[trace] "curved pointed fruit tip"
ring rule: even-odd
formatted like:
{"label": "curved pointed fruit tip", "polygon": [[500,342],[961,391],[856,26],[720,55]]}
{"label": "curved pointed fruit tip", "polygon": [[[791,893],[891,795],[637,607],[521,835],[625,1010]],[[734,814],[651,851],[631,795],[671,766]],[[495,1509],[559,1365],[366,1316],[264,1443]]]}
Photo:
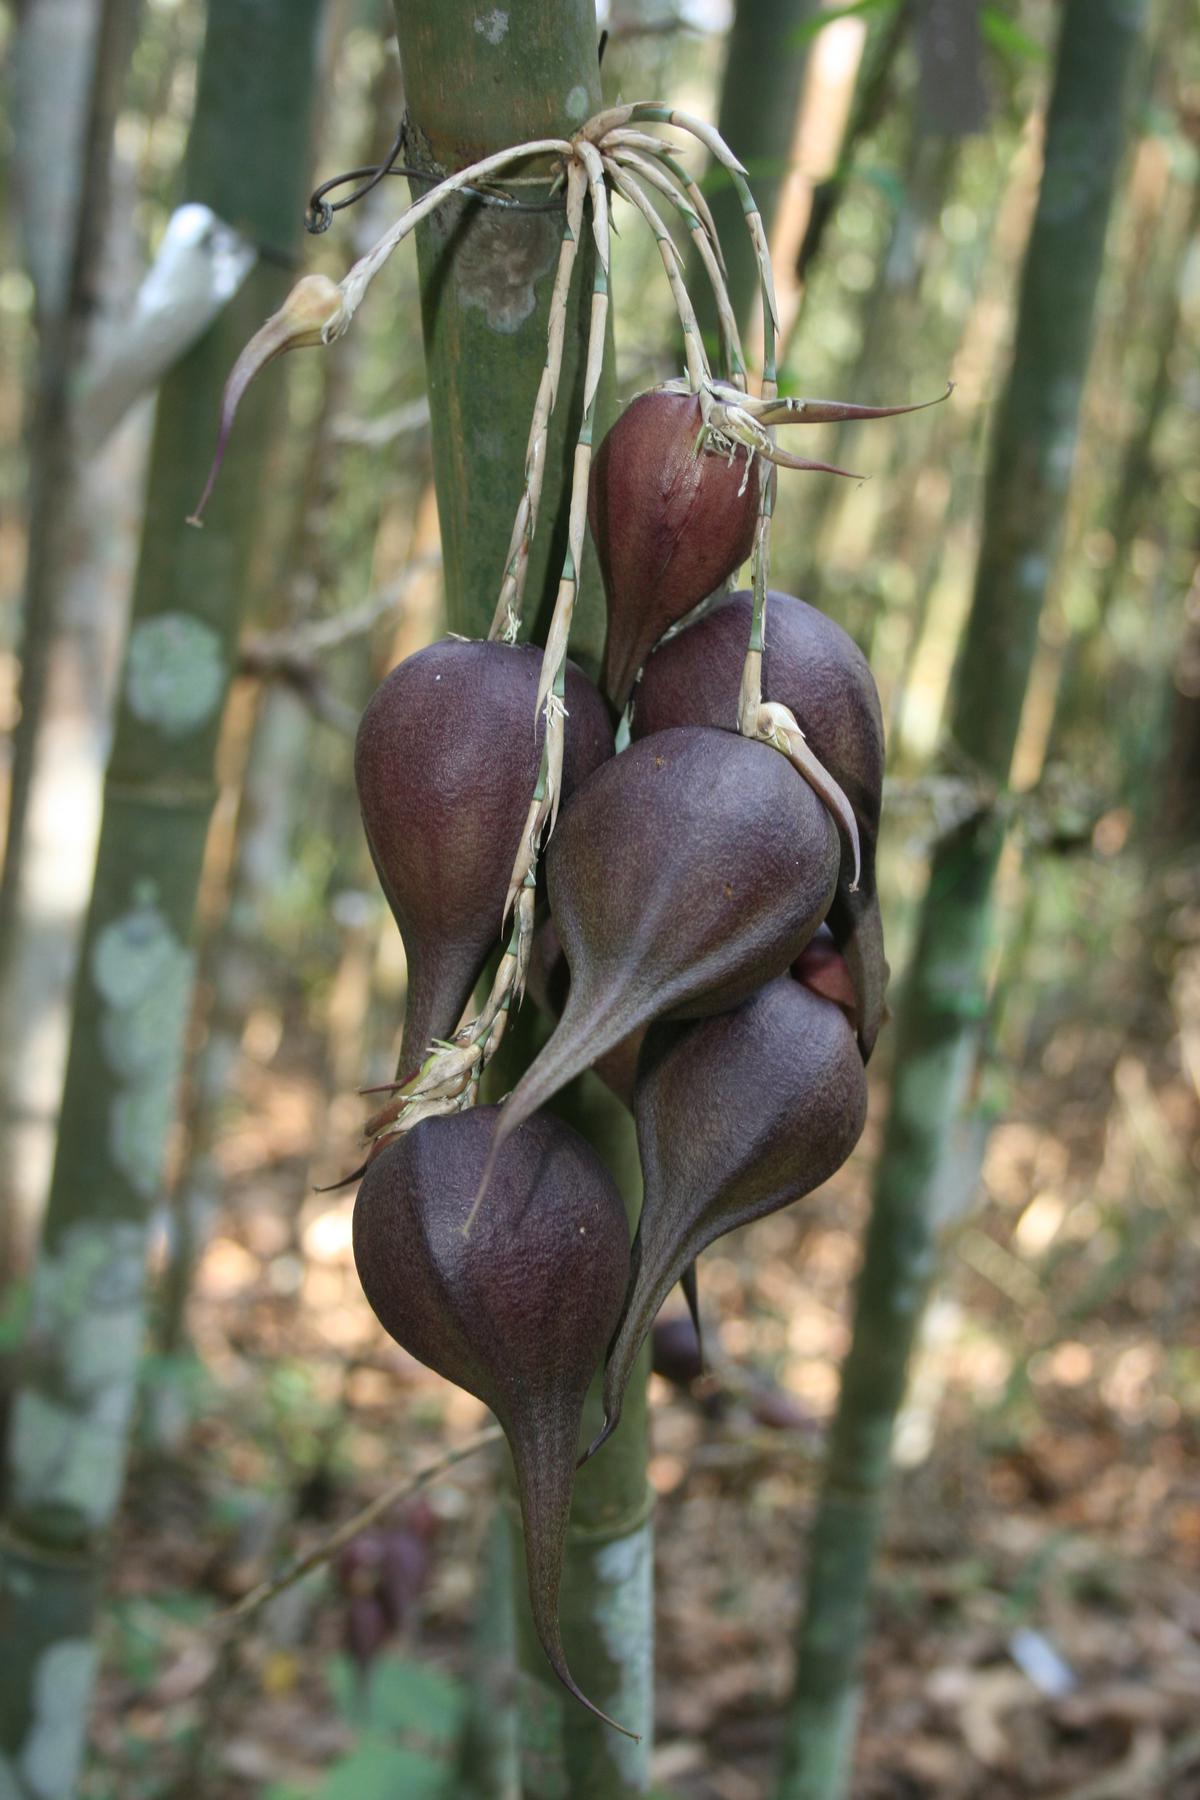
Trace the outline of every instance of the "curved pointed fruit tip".
{"label": "curved pointed fruit tip", "polygon": [[360,1165],[347,1175],[332,1183],[320,1185],[314,1185],[313,1192],[319,1194],[335,1192],[360,1180],[365,1174],[373,1157],[369,1155]]}
{"label": "curved pointed fruit tip", "polygon": [[869,479],[869,477],[826,462],[802,458],[781,450],[776,445],[762,452],[773,465],[791,470],[827,473],[862,483]]}
{"label": "curved pointed fruit tip", "polygon": [[622,1725],[596,1705],[583,1693],[572,1677],[561,1649],[554,1655],[543,1645],[553,1671],[566,1690],[593,1715],[622,1735],[636,1743],[641,1743],[641,1735]]}
{"label": "curved pointed fruit tip", "polygon": [[699,1373],[702,1377],[707,1371],[704,1349],[704,1337],[699,1302],[698,1277],[698,1262],[694,1259],[679,1280],[695,1335],[700,1367]]}
{"label": "curved pointed fruit tip", "polygon": [[601,1429],[579,1458],[576,1467],[580,1468],[593,1457],[612,1435],[618,1425],[620,1417],[620,1406],[613,1416],[606,1415]]}
{"label": "curved pointed fruit tip", "polygon": [[281,308],[266,321],[241,352],[228,378],[223,393],[219,429],[213,460],[198,504],[186,522],[197,529],[202,527],[202,517],[219,474],[238,409],[248,387],[268,363],[287,350],[326,343],[342,318],[343,298],[340,287],[325,275],[315,274],[303,277],[293,289]]}

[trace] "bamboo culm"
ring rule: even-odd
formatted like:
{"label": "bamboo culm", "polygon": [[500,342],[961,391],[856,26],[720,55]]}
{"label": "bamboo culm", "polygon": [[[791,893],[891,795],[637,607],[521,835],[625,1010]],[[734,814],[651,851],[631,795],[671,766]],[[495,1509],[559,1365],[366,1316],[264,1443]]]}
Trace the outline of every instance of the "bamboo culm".
{"label": "bamboo culm", "polygon": [[21,623],[19,716],[12,733],[0,913],[0,1282],[24,1273],[29,1251],[31,1200],[16,1162],[22,1145],[18,1119],[29,1093],[18,1093],[28,1041],[22,1010],[32,985],[39,1001],[55,983],[31,984],[23,961],[64,960],[62,946],[46,943],[39,907],[29,892],[27,840],[36,827],[36,788],[46,756],[42,724],[56,709],[56,673],[65,665],[68,686],[104,683],[94,642],[72,656],[69,590],[88,531],[83,471],[78,460],[76,391],[87,353],[110,198],[113,133],[136,28],[139,0],[106,0],[102,6],[72,12],[38,3],[24,10],[13,48],[14,171],[35,295],[39,342],[35,396],[29,434],[28,536]]}
{"label": "bamboo culm", "polygon": [[[717,128],[747,168],[768,238],[787,177],[806,62],[805,48],[794,40],[797,29],[813,12],[812,0],[738,0],[729,33]],[[711,213],[725,254],[729,295],[739,328],[745,333],[757,317],[760,297],[758,265],[743,224],[741,202],[733,181],[726,179],[711,190]],[[709,286],[697,257],[693,256],[688,283],[704,333],[716,360],[717,317]]]}
{"label": "bamboo culm", "polygon": [[83,943],[55,1168],[34,1284],[32,1313],[8,1440],[8,1510],[0,1551],[0,1787],[43,1800],[68,1800],[76,1789],[95,1654],[92,1632],[104,1540],[120,1497],[141,1349],[146,1228],[158,1192],[192,983],[191,924],[213,792],[213,754],[236,649],[272,418],[269,393],[258,396],[235,451],[239,460],[203,534],[184,523],[205,474],[222,380],[243,342],[281,297],[302,224],[319,0],[211,0],[186,163],[185,196],[206,204],[260,247],[260,260],[235,301],[164,381],[159,402],[143,536],[105,800],[96,878]]}
{"label": "bamboo culm", "polygon": [[[907,1363],[937,1259],[933,1190],[984,1019],[990,893],[1004,832],[995,806],[984,806],[936,847],[895,1033],[893,1089],[856,1300],[854,1326],[810,1549],[807,1599],[799,1631],[798,1666],[777,1791],[781,1800],[839,1800],[847,1793],[858,1697],[858,1661],[868,1618],[870,1578],[882,1512],[894,1421],[903,1395]],[[1020,286],[1013,360],[991,440],[982,537],[972,604],[954,683],[950,734],[958,757],[997,793],[1007,781],[1043,603],[1061,537],[1109,215],[1120,163],[1125,93],[1138,46],[1144,8],[1127,0],[1066,0],[1048,114],[1044,172]]]}

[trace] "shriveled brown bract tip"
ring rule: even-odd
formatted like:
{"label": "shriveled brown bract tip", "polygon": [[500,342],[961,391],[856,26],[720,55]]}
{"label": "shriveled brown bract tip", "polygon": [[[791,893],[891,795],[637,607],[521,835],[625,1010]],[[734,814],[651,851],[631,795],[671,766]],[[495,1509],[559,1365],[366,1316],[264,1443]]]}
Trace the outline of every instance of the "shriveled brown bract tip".
{"label": "shriveled brown bract tip", "polygon": [[343,298],[340,287],[325,275],[313,274],[301,278],[281,308],[266,321],[241,352],[227,380],[223,394],[217,441],[213,459],[199,502],[185,522],[198,529],[220,471],[239,406],[249,386],[266,365],[287,350],[327,343],[342,314]]}

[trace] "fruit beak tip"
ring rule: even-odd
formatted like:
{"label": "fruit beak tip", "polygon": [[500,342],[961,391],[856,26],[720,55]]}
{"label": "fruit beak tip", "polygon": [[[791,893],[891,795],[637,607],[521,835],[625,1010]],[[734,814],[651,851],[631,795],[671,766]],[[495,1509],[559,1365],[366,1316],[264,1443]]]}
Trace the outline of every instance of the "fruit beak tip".
{"label": "fruit beak tip", "polygon": [[616,1420],[610,1420],[606,1414],[602,1427],[590,1444],[580,1457],[576,1465],[577,1469],[581,1467],[594,1456],[607,1440],[615,1428]]}

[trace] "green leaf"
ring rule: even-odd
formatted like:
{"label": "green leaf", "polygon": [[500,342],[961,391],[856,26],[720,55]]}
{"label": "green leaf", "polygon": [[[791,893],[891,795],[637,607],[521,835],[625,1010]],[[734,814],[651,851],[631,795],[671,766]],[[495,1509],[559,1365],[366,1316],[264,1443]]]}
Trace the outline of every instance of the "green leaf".
{"label": "green leaf", "polygon": [[893,9],[899,0],[852,0],[850,3],[819,11],[793,29],[786,40],[790,48],[803,48],[821,31],[831,24],[843,18],[881,13]]}
{"label": "green leaf", "polygon": [[987,42],[1005,55],[1037,61],[1046,61],[1046,51],[1039,43],[1022,29],[996,5],[984,5],[980,15],[981,30]]}
{"label": "green leaf", "polygon": [[372,1727],[414,1737],[430,1745],[450,1744],[458,1735],[465,1698],[459,1684],[444,1673],[421,1662],[384,1655],[372,1664],[368,1679],[367,1712]]}
{"label": "green leaf", "polygon": [[382,1740],[370,1738],[328,1772],[312,1796],[312,1800],[400,1800],[449,1800],[451,1772],[448,1767]]}
{"label": "green leaf", "polygon": [[332,1657],[326,1674],[338,1714],[355,1726],[366,1722],[371,1730],[404,1736],[432,1749],[452,1742],[459,1731],[465,1699],[461,1685],[443,1672],[423,1662],[385,1654],[374,1660],[363,1678],[349,1656]]}

